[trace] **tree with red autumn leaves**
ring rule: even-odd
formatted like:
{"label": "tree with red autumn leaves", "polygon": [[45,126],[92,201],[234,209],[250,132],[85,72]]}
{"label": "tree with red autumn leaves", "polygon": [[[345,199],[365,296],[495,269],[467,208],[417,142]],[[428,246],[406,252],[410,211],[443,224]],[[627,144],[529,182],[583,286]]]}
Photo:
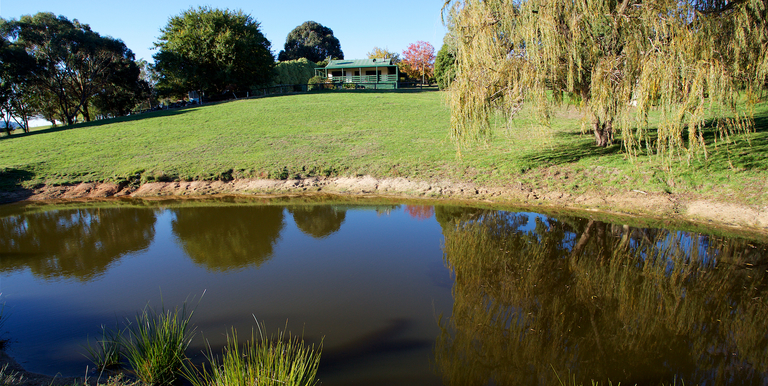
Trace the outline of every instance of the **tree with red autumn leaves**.
{"label": "tree with red autumn leaves", "polygon": [[418,41],[415,43],[410,44],[407,50],[403,51],[403,57],[401,63],[404,65],[400,68],[410,77],[416,78],[420,75],[422,79],[422,83],[424,83],[426,78],[433,76],[434,70],[435,52],[434,48],[430,43],[422,41]]}

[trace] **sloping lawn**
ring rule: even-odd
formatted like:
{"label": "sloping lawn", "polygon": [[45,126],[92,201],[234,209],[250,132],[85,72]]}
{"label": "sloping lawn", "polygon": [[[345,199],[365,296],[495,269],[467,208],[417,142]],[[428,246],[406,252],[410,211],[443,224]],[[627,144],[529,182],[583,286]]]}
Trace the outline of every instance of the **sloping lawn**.
{"label": "sloping lawn", "polygon": [[464,147],[459,157],[449,133],[449,112],[439,91],[314,93],[233,101],[36,131],[29,134],[0,138],[0,189],[40,185],[98,181],[205,180],[239,178],[291,178],[299,176],[345,176],[406,177],[429,180],[444,179],[490,185],[523,184],[530,187],[578,193],[631,190],[694,194],[749,203],[767,203],[768,137],[768,102],[758,106],[756,132],[730,146],[710,146],[710,156],[669,168],[655,158],[642,157],[631,163],[618,145],[605,149],[595,148],[590,134],[582,134],[578,114],[567,109],[558,112],[549,129],[536,130],[524,114],[509,125],[502,124],[491,139]]}

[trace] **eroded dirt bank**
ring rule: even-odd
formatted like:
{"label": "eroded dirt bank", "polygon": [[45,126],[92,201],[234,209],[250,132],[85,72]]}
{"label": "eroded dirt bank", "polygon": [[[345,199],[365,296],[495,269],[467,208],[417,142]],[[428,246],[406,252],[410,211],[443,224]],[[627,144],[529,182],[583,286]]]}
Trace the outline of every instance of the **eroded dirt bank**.
{"label": "eroded dirt bank", "polygon": [[25,200],[45,200],[120,197],[133,197],[142,198],[172,196],[196,196],[220,194],[249,195],[278,195],[312,193],[446,199],[507,203],[511,205],[546,206],[569,209],[590,210],[608,213],[644,215],[693,221],[715,225],[737,227],[768,234],[768,206],[759,207],[732,203],[716,200],[670,194],[650,193],[634,190],[604,194],[592,193],[577,195],[554,191],[538,191],[518,184],[504,187],[483,187],[465,183],[456,183],[448,181],[419,181],[406,178],[394,178],[380,179],[367,176],[355,178],[312,178],[297,180],[278,180],[248,179],[228,181],[156,182],[136,186],[105,183],[84,183],[68,186],[45,186],[35,189],[0,194],[0,203]]}

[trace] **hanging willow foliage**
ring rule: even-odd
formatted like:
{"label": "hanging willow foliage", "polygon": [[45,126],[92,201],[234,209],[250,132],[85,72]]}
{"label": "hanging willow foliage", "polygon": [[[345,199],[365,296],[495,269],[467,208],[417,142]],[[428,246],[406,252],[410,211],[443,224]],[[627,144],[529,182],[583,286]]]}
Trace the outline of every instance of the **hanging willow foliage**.
{"label": "hanging willow foliage", "polygon": [[[583,130],[593,132],[597,146],[610,146],[619,135],[626,151],[633,157],[642,149],[671,158],[707,155],[702,128],[713,117],[719,140],[727,140],[732,134],[748,132],[754,129],[752,107],[768,84],[768,0],[706,0],[700,1],[644,0],[447,0],[443,10],[450,33],[457,37],[457,76],[449,90],[448,102],[452,111],[451,119],[452,135],[459,143],[485,136],[492,128],[491,117],[501,110],[509,120],[527,103],[533,104],[538,118],[548,124],[551,109],[565,100],[577,101],[584,118]],[[660,110],[656,142],[650,141],[648,115],[651,110]],[[746,97],[746,108],[737,111],[737,101]]]}

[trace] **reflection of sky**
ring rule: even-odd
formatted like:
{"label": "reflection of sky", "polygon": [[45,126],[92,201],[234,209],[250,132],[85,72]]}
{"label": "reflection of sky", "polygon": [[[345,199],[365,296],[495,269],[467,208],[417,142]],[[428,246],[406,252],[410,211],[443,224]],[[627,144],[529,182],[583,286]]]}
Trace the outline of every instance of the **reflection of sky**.
{"label": "reflection of sky", "polygon": [[548,217],[544,215],[535,213],[525,212],[522,212],[514,214],[518,215],[524,215],[528,217],[527,223],[517,229],[521,231],[528,232],[533,232],[536,228],[537,220],[546,223],[548,219]]}
{"label": "reflection of sky", "polygon": [[[709,238],[703,235],[682,231],[653,230],[657,232],[662,232],[666,233],[665,237],[658,239],[651,249],[644,249],[650,247],[645,243],[641,243],[637,237],[644,237],[637,234],[646,230],[637,228],[630,228],[631,235],[636,237],[631,237],[629,242],[630,248],[636,250],[644,246],[637,255],[644,261],[648,258],[647,251],[654,250],[654,259],[661,258],[667,260],[666,273],[671,274],[675,268],[675,259],[682,256],[684,263],[696,262],[704,266],[715,266],[720,251],[710,247]],[[518,231],[531,234],[541,241],[541,236],[535,232],[537,223],[541,222],[546,228],[552,220],[556,222],[559,220],[541,214],[528,212],[520,212],[516,213],[507,213],[513,215],[508,217],[510,225],[521,216],[527,216],[527,221],[517,227]],[[565,232],[565,236],[560,245],[565,250],[572,251],[581,234],[574,232]],[[622,237],[621,233],[612,237]]]}

